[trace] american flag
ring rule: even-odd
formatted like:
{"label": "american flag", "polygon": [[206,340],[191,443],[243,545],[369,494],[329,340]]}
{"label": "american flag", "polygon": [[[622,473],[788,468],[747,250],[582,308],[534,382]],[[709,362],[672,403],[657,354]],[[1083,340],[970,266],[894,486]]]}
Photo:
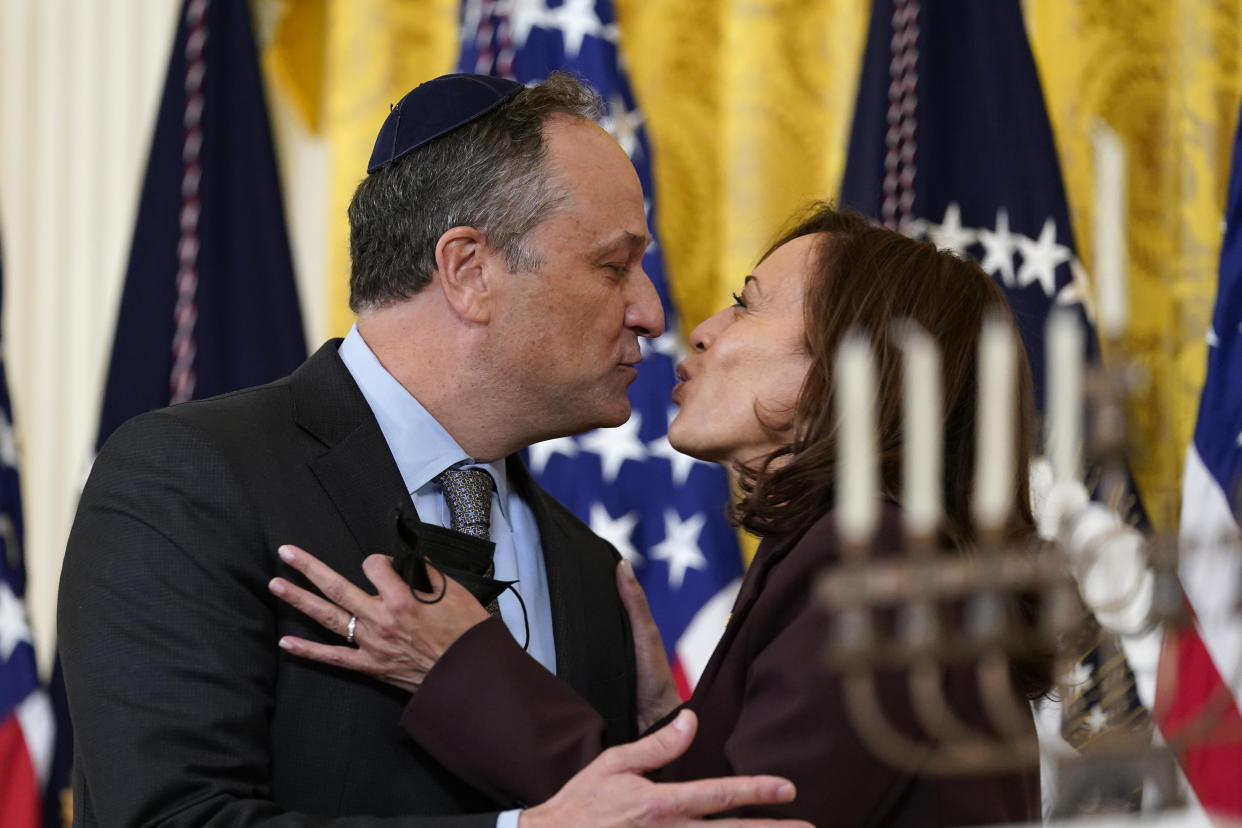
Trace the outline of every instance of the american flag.
{"label": "american flag", "polygon": [[1167,640],[1165,657],[1177,673],[1169,696],[1157,707],[1166,710],[1160,724],[1173,743],[1203,727],[1200,743],[1181,753],[1182,767],[1204,809],[1242,820],[1242,619],[1239,615],[1242,597],[1242,430],[1242,158],[1242,118],[1233,153],[1217,298],[1208,341],[1208,362],[1195,431],[1185,466],[1181,522],[1181,575],[1185,593],[1195,615],[1192,623]]}
{"label": "american flag", "polygon": [[46,781],[51,758],[54,723],[50,704],[38,681],[33,641],[24,602],[26,576],[23,559],[23,523],[12,412],[3,365],[0,361],[0,826],[7,828],[35,828],[42,823],[42,789]]}
{"label": "american flag", "polygon": [[530,84],[561,68],[589,82],[605,102],[602,124],[631,158],[643,186],[652,241],[642,263],[660,295],[666,318],[666,332],[656,340],[644,340],[644,361],[630,392],[633,414],[624,426],[538,443],[527,451],[527,463],[541,484],[630,560],[647,594],[683,695],[688,695],[722,631],[742,576],[742,559],[736,534],[724,519],[731,494],[724,469],[678,454],[667,442],[667,426],[675,412],[670,399],[675,367],[684,347],[656,233],[651,147],[618,50],[618,29],[610,0],[567,0],[555,5],[544,0],[471,0],[464,4],[460,71],[503,76]]}
{"label": "american flag", "polygon": [[[1086,331],[1086,358],[1096,360],[1099,354],[1089,276],[1077,254],[1053,135],[1022,16],[1020,0],[875,0],[840,200],[899,231],[975,259],[1003,288],[1019,325],[1041,412],[1045,401],[1044,334],[1049,314],[1058,307],[1077,314]],[[1080,655],[1074,681],[1062,703],[1061,736],[1077,749],[1085,749],[1116,727],[1142,733],[1152,725],[1118,640],[1088,619],[1095,645]],[[1143,508],[1132,485],[1124,508],[1131,523],[1147,524]],[[1131,806],[1137,806],[1141,780],[1134,779]]]}

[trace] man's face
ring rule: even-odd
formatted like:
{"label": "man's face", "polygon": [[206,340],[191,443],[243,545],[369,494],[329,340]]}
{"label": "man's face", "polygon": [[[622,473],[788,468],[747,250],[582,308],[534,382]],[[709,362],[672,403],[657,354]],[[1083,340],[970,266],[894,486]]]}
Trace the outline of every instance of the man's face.
{"label": "man's face", "polygon": [[554,181],[566,195],[525,240],[538,265],[530,272],[506,273],[493,317],[493,354],[511,381],[510,398],[521,401],[513,416],[540,439],[622,424],[631,413],[626,391],[635,378],[640,355],[638,336],[658,336],[664,329],[663,313],[656,290],[640,265],[648,237],[641,185],[627,156],[601,128],[585,120],[555,117],[544,126],[547,167]]}

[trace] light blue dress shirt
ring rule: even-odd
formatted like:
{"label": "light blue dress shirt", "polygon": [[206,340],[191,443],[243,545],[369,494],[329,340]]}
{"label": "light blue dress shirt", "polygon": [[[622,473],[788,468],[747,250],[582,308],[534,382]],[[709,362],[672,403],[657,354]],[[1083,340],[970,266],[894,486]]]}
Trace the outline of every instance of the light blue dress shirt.
{"label": "light blue dress shirt", "polygon": [[[492,502],[490,537],[494,544],[495,579],[518,582],[514,586],[524,599],[530,630],[527,652],[551,672],[556,672],[556,659],[546,573],[537,525],[530,508],[510,485],[503,459],[490,463],[477,463],[402,385],[388,373],[353,326],[340,347],[339,354],[373,412],[422,522],[450,527],[450,517],[441,486],[434,479],[449,466],[482,468],[491,474],[497,490]],[[502,619],[519,644],[524,643],[525,629],[521,604],[511,589],[505,591],[498,600]]]}
{"label": "light blue dress shirt", "polygon": [[[371,408],[421,520],[445,527],[450,526],[450,517],[441,486],[434,479],[449,466],[482,468],[490,473],[496,485],[491,514],[490,537],[495,544],[494,561],[496,580],[513,581],[525,604],[525,622],[521,604],[511,589],[505,591],[498,600],[502,620],[517,642],[523,643],[529,622],[528,653],[553,674],[557,669],[547,580],[537,523],[530,508],[510,486],[504,460],[480,464],[466,454],[452,437],[400,383],[388,373],[365,342],[354,325],[337,352]],[[519,809],[500,813],[495,828],[518,828]]]}

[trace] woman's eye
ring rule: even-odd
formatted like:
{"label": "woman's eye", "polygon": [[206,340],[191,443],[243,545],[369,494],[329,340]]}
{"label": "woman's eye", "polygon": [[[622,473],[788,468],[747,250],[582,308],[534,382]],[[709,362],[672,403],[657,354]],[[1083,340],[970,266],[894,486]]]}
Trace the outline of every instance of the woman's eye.
{"label": "woman's eye", "polygon": [[731,293],[732,297],[736,306],[739,306],[743,308],[747,308],[748,307],[745,301],[740,295],[736,293]]}

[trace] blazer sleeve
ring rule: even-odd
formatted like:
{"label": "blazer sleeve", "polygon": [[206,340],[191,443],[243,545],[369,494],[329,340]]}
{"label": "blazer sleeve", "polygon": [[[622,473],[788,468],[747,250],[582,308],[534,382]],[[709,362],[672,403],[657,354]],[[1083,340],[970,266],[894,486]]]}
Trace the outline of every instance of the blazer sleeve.
{"label": "blazer sleeve", "polygon": [[101,451],[84,490],[66,551],[58,607],[60,646],[76,740],[75,812],[84,824],[190,826],[219,825],[494,826],[496,813],[461,817],[339,818],[285,812],[270,799],[271,753],[269,735],[278,662],[274,604],[266,589],[273,565],[261,523],[233,468],[200,430],[165,412],[134,419],[117,431]]}
{"label": "blazer sleeve", "polygon": [[524,806],[545,801],[607,747],[607,726],[602,716],[576,692],[528,655],[516,642],[498,618],[490,618],[473,627],[453,643],[427,675],[402,714],[402,728],[452,772],[496,800]]}

